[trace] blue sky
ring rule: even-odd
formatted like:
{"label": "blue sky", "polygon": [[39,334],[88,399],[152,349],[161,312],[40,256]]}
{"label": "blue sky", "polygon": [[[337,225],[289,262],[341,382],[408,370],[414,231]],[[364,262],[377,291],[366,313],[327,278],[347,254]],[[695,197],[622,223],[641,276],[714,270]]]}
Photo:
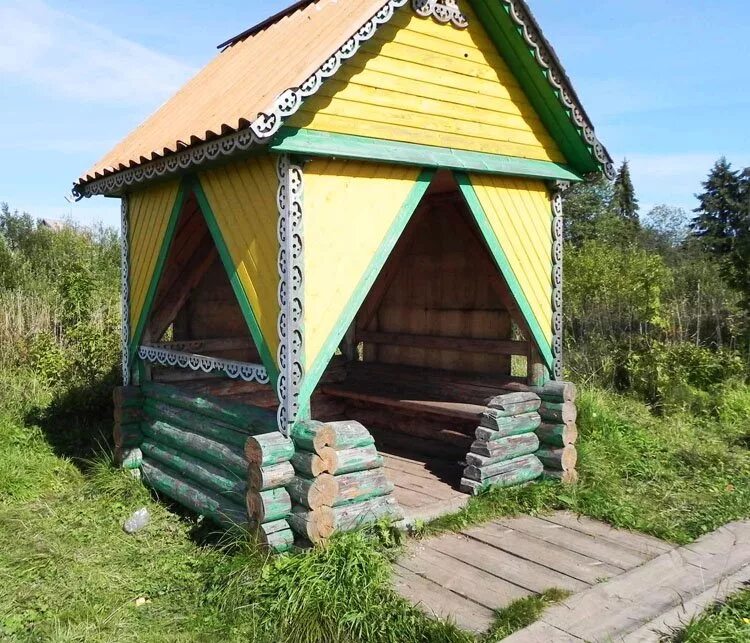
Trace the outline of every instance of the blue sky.
{"label": "blue sky", "polygon": [[[59,218],[69,214],[86,224],[98,221],[113,225],[119,220],[116,202],[99,197],[69,206],[65,201],[73,180],[172,94],[179,86],[215,54],[215,45],[289,4],[289,0],[245,0],[161,2],[142,0],[75,0],[0,0],[0,200],[40,217]],[[661,202],[691,209],[700,183],[715,160],[723,153],[738,166],[750,166],[750,84],[748,80],[750,7],[742,0],[632,0],[618,3],[595,0],[529,0],[533,10],[561,58],[601,138],[616,159],[630,158],[639,198],[645,209]]]}

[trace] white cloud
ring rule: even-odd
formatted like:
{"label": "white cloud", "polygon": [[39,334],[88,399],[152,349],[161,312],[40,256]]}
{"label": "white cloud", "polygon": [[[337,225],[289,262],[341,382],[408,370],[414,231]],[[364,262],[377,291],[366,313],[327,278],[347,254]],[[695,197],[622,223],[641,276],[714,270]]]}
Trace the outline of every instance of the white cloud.
{"label": "white cloud", "polygon": [[51,96],[68,98],[77,101],[136,104],[153,104],[155,99],[166,99],[193,73],[194,69],[177,60],[119,36],[113,32],[52,8],[40,0],[11,0],[0,5],[0,76],[33,84],[38,89]]}

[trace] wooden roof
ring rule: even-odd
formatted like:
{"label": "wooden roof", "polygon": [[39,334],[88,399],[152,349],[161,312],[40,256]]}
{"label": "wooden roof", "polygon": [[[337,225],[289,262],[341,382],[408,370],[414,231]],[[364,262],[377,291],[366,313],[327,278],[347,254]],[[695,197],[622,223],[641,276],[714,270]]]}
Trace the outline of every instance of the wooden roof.
{"label": "wooden roof", "polygon": [[[177,171],[269,140],[278,130],[284,119],[297,111],[303,99],[315,93],[325,79],[334,74],[344,60],[354,55],[362,42],[370,39],[380,25],[388,22],[397,8],[407,4],[410,0],[303,0],[219,46],[224,49],[176,94],[78,179],[73,192],[82,196],[117,193],[125,186]],[[524,0],[493,0],[498,6],[507,5],[514,21],[523,27],[519,32],[535,50],[539,66],[548,69],[549,82],[563,109],[581,133],[597,162],[609,172],[611,159],[594,135],[592,127],[551,47],[541,33]]]}

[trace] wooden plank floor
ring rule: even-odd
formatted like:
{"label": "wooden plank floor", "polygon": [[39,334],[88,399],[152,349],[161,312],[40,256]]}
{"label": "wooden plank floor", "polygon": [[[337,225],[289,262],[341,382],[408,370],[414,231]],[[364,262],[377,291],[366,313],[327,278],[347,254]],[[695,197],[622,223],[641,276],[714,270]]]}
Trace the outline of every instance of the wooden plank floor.
{"label": "wooden plank floor", "polygon": [[401,595],[423,608],[428,614],[453,619],[463,629],[480,632],[490,627],[496,611],[514,600],[552,588],[561,588],[577,594],[604,580],[615,577],[673,549],[672,545],[644,535],[616,529],[602,523],[565,512],[558,512],[544,517],[522,517],[495,521],[460,532],[414,543],[394,567],[394,585]]}
{"label": "wooden plank floor", "polygon": [[418,521],[428,522],[442,515],[456,512],[468,502],[469,497],[458,490],[462,469],[458,461],[452,462],[442,459],[426,457],[414,460],[417,456],[408,457],[393,450],[389,453],[381,447],[380,452],[384,459],[386,475],[395,486],[394,496],[404,511],[407,524],[412,525]]}

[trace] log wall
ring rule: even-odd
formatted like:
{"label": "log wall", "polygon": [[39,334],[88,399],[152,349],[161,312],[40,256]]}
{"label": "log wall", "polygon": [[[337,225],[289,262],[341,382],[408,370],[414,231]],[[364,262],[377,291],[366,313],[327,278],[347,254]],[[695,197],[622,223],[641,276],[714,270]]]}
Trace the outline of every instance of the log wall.
{"label": "log wall", "polygon": [[452,198],[443,199],[429,196],[411,222],[361,309],[357,319],[358,339],[364,342],[364,360],[369,361],[481,373],[510,374],[510,351],[525,354],[524,348],[476,343],[472,346],[471,340],[511,340],[511,325],[507,289],[460,201]]}

